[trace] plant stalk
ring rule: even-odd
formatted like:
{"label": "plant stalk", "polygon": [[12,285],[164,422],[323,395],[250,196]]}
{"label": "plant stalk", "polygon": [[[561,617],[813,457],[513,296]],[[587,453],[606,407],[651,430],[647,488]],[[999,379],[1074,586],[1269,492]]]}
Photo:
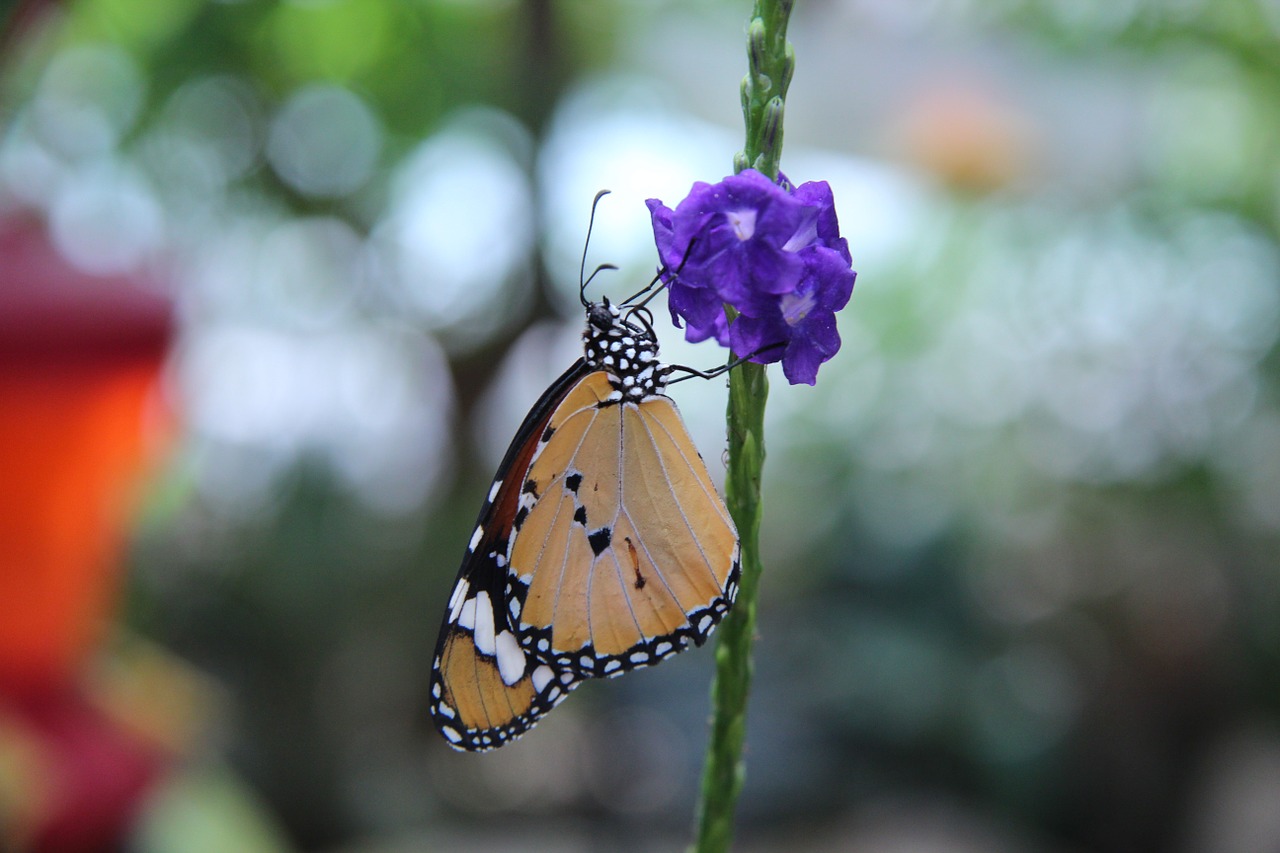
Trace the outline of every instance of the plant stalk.
{"label": "plant stalk", "polygon": [[[711,732],[705,761],[697,820],[695,853],[726,853],[731,846],[736,805],[745,777],[744,750],[748,701],[753,669],[751,651],[755,630],[759,584],[763,566],[760,559],[761,481],[765,451],[763,421],[769,386],[764,365],[746,362],[730,371],[727,416],[728,448],[726,499],[740,538],[741,581],[735,605],[719,628],[716,652],[716,673],[712,688]],[[776,180],[779,173],[785,96],[794,68],[794,55],[785,33],[794,0],[757,0],[748,29],[748,73],[741,86],[746,135],[744,150],[735,157],[735,171],[751,167]]]}

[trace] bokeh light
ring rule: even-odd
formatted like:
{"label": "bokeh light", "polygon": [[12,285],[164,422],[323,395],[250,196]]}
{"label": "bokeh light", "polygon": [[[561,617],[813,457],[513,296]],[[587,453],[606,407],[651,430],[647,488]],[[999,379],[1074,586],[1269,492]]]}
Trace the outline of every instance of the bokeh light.
{"label": "bokeh light", "polygon": [[325,86],[307,86],[291,95],[273,118],[267,141],[267,159],[283,181],[299,193],[312,196],[346,196],[359,189],[370,177],[382,145],[381,130],[369,107],[353,92],[339,87]]}
{"label": "bokeh light", "polygon": [[392,201],[384,219],[374,228],[389,284],[398,298],[455,347],[474,349],[512,322],[526,308],[533,236],[530,189],[519,159],[528,142],[518,125],[502,114],[476,112],[457,117],[410,154],[392,178]]}

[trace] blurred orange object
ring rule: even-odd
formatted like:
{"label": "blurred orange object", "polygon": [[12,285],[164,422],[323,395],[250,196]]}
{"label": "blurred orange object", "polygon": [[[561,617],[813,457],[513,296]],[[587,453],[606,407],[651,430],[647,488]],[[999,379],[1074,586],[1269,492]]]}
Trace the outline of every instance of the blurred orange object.
{"label": "blurred orange object", "polygon": [[980,193],[1001,189],[1024,177],[1030,168],[1035,139],[1029,120],[1011,101],[1000,96],[994,87],[966,78],[961,74],[933,82],[907,102],[897,124],[897,145],[915,165],[933,174],[955,189]]}
{"label": "blurred orange object", "polygon": [[0,693],[41,692],[74,679],[105,626],[117,591],[120,552],[137,482],[158,446],[163,427],[157,384],[173,328],[169,301],[125,279],[90,277],[74,269],[56,253],[38,224],[0,224]]}
{"label": "blurred orange object", "polygon": [[0,760],[0,814],[0,847],[51,853],[89,853],[117,849],[146,793],[165,765],[162,751],[94,706],[84,690],[89,660],[108,627],[120,584],[121,552],[138,482],[167,430],[156,390],[173,329],[169,301],[128,279],[90,276],[76,270],[57,253],[38,222],[0,222]]}

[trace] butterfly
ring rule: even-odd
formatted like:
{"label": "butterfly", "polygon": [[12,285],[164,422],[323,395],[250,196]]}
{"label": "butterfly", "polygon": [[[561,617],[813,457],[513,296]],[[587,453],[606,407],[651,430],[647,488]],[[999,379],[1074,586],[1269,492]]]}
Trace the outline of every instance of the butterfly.
{"label": "butterfly", "polygon": [[471,751],[492,750],[522,735],[585,679],[615,676],[659,662],[691,645],[702,645],[733,604],[740,576],[738,532],[672,400],[663,393],[672,370],[698,371],[660,364],[655,331],[644,307],[591,302],[580,296],[586,315],[584,354],[542,394],[520,426],[497,471],[481,510],[448,603],[432,666],[429,707],[434,724],[453,748]]}

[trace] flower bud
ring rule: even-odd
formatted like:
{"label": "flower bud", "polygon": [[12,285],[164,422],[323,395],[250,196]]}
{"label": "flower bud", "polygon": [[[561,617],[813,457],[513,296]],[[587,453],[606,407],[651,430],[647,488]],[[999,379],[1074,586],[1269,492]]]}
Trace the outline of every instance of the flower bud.
{"label": "flower bud", "polygon": [[785,56],[780,68],[780,83],[778,95],[785,97],[795,69],[795,55],[794,48],[790,42],[787,42],[785,46]]}
{"label": "flower bud", "polygon": [[763,124],[761,136],[761,148],[765,151],[778,151],[781,146],[783,119],[785,107],[782,98],[775,96],[768,101],[763,112]]}
{"label": "flower bud", "polygon": [[748,45],[749,67],[752,74],[761,74],[765,68],[768,54],[768,46],[764,21],[758,17],[754,17],[748,25]]}

